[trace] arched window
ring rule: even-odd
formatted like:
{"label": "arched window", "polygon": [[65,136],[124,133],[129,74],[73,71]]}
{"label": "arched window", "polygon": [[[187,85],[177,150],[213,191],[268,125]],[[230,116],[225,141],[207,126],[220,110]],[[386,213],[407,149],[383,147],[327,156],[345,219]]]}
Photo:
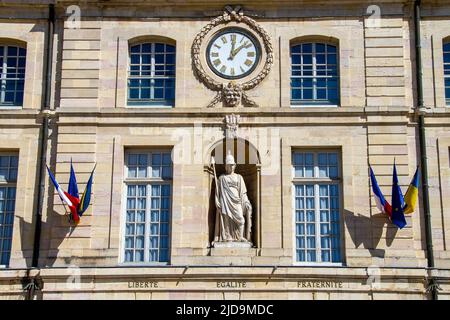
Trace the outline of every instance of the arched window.
{"label": "arched window", "polygon": [[175,46],[163,43],[139,43],[130,46],[129,63],[128,88],[128,105],[133,106],[173,106],[175,97]]}
{"label": "arched window", "polygon": [[446,105],[450,105],[450,40],[448,40],[443,46],[443,51],[444,71],[445,91]]}
{"label": "arched window", "polygon": [[315,42],[309,42],[305,43],[297,44],[291,46],[291,105],[339,105],[339,72],[337,46],[330,44]]}
{"label": "arched window", "polygon": [[26,56],[26,49],[18,46],[0,44],[0,106],[22,106],[23,102],[25,72]]}

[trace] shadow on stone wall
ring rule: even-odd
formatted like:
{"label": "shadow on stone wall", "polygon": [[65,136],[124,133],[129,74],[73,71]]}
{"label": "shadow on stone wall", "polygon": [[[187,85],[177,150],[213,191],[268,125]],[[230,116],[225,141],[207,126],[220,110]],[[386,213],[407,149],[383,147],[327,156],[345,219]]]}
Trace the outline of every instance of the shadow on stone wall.
{"label": "shadow on stone wall", "polygon": [[[58,248],[64,240],[70,236],[74,229],[68,224],[64,227],[58,227],[58,233],[62,234],[63,233],[68,236],[52,236],[51,232],[52,228],[50,224],[46,222],[42,221],[41,244],[39,259],[39,267],[52,267],[57,259],[58,253]],[[18,217],[19,221],[20,228],[21,242],[22,247],[26,245],[27,241],[26,239],[27,235],[32,234],[34,235],[34,224],[27,222],[26,223],[22,217]],[[31,267],[31,259],[26,259],[27,267]],[[59,213],[53,211],[55,218],[60,217]],[[51,246],[52,250],[47,250],[46,247],[50,247]],[[68,219],[64,216],[63,218]]]}
{"label": "shadow on stone wall", "polygon": [[370,252],[372,257],[384,258],[385,254],[385,249],[376,249],[379,243],[383,234],[383,230],[385,226],[387,227],[386,236],[385,238],[387,247],[390,247],[397,233],[398,229],[392,225],[387,215],[382,213],[373,215],[370,217],[364,216],[360,214],[356,214],[348,210],[344,210],[344,221],[351,238],[356,248],[359,248],[361,245]]}

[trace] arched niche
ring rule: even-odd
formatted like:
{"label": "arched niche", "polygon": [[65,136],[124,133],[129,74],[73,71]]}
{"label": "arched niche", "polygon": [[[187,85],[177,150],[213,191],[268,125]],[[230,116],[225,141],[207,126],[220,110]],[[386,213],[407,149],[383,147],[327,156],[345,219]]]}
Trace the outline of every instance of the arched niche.
{"label": "arched niche", "polygon": [[209,197],[208,222],[209,238],[209,245],[215,240],[218,220],[217,219],[215,201],[215,193],[216,189],[213,166],[211,164],[211,156],[215,159],[215,166],[217,178],[221,175],[225,173],[225,158],[229,151],[234,156],[236,164],[236,168],[235,172],[243,176],[247,189],[247,195],[252,205],[252,218],[251,239],[254,247],[259,248],[261,243],[260,225],[261,219],[261,208],[260,204],[261,192],[260,184],[261,178],[261,166],[259,153],[255,146],[247,140],[240,138],[225,138],[215,143],[208,152],[205,167],[205,171],[208,175]]}

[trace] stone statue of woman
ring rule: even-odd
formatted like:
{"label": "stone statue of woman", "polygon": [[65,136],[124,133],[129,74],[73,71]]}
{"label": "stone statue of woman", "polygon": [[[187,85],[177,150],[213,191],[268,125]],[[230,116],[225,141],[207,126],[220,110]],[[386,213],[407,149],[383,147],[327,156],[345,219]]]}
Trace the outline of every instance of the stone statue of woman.
{"label": "stone statue of woman", "polygon": [[216,182],[216,186],[215,203],[217,208],[214,241],[214,245],[221,242],[242,242],[251,243],[251,223],[252,207],[247,195],[247,189],[243,177],[235,172],[236,164],[233,155],[229,152],[226,157],[225,169],[226,173],[221,175]]}

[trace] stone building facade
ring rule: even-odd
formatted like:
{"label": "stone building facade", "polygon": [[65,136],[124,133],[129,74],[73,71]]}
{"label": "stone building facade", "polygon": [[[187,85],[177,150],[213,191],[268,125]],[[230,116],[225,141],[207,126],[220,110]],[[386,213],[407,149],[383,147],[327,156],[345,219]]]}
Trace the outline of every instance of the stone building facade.
{"label": "stone building facade", "polygon": [[[422,72],[417,70],[414,11],[416,2],[404,0],[360,1],[276,1],[118,1],[6,1],[0,3],[0,57],[2,61],[2,98],[0,106],[0,218],[1,241],[0,299],[24,299],[26,283],[38,284],[31,296],[37,299],[189,299],[430,299],[429,286],[436,282],[438,299],[450,298],[450,107],[450,82],[445,79],[450,72],[450,1],[421,1],[420,34]],[[230,148],[238,161],[237,169],[244,177],[252,207],[252,248],[221,248],[212,246],[214,230],[214,178],[210,156],[220,159]],[[421,185],[417,210],[407,217],[407,226],[399,231],[376,207],[369,178],[369,162],[386,197],[390,199],[394,158],[404,193],[421,159],[419,116],[424,120],[430,219],[426,216]],[[216,71],[208,43],[227,27],[251,36],[258,51],[252,72],[233,81]],[[67,190],[71,161],[76,172],[81,194],[96,163],[91,205],[76,226],[71,221],[43,166],[47,163],[62,187]],[[418,106],[418,76],[422,74],[423,106]],[[224,172],[219,160],[216,173]],[[431,238],[433,256],[428,251]]]}

